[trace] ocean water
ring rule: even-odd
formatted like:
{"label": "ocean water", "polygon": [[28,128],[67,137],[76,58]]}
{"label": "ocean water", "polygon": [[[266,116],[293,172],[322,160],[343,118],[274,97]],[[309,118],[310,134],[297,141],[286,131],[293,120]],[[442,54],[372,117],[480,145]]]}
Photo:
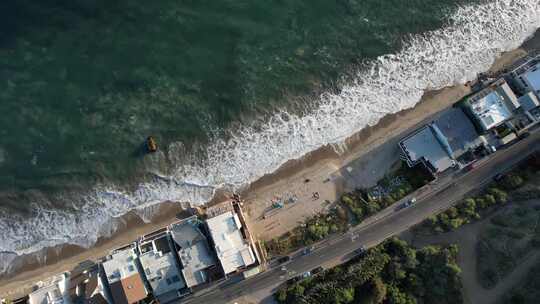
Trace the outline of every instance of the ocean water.
{"label": "ocean water", "polygon": [[[101,236],[115,232],[115,219],[132,210],[142,209],[167,200],[205,204],[219,187],[237,189],[276,169],[285,162],[328,144],[341,144],[348,136],[376,122],[385,115],[415,106],[425,90],[436,89],[473,79],[477,73],[487,70],[499,53],[516,48],[540,26],[540,6],[537,0],[461,1],[412,0],[218,1],[63,1],[8,1],[0,4],[0,143],[0,248],[5,260],[46,247],[66,243],[89,247]],[[141,154],[141,144],[148,135],[156,136],[161,150],[153,155]],[[0,270],[8,270],[7,261]]]}

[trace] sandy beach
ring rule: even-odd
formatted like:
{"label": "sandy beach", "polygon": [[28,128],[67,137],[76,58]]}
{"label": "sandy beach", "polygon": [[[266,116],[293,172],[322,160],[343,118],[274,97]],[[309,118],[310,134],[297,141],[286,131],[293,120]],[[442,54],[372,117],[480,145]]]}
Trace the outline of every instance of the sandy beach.
{"label": "sandy beach", "polygon": [[[285,232],[296,226],[304,218],[324,210],[326,200],[333,202],[343,191],[359,186],[370,186],[380,179],[399,158],[396,142],[414,127],[425,122],[438,112],[450,106],[470,92],[470,87],[463,85],[458,85],[440,90],[426,92],[420,102],[413,108],[384,117],[377,125],[365,129],[349,138],[343,146],[338,148],[327,146],[310,153],[301,159],[289,161],[273,174],[267,175],[245,188],[242,192],[253,233],[260,239],[269,239]],[[165,226],[180,217],[183,209],[180,203],[162,203],[149,224],[144,222],[133,212],[120,219],[118,232],[108,239],[100,239],[93,248],[82,248],[75,246],[60,246],[35,255],[17,258],[14,262],[13,271],[0,279],[0,297],[12,297],[27,291],[36,282],[73,268],[79,263],[86,260],[95,260],[106,255],[110,250],[131,242],[139,236]],[[519,49],[502,54],[492,67],[491,72],[500,71],[529,51],[540,47],[540,33],[537,31],[535,36],[528,41]],[[291,209],[264,219],[262,218],[273,198],[293,195],[300,201]],[[315,202],[312,198],[313,192],[318,192],[320,196]]]}

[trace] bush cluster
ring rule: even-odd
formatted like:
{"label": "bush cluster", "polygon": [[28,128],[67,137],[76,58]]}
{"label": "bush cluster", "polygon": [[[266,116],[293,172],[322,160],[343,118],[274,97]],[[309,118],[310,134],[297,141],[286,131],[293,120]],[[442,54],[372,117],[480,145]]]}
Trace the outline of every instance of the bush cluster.
{"label": "bush cluster", "polygon": [[336,303],[340,304],[353,303],[379,303],[402,304],[425,303],[462,303],[460,273],[460,268],[456,265],[457,247],[453,245],[445,248],[437,246],[428,246],[419,250],[396,238],[392,238],[369,250],[364,257],[355,259],[348,263],[327,270],[317,276],[283,286],[276,292],[275,296],[278,302],[286,304],[293,303]]}
{"label": "bush cluster", "polygon": [[427,227],[436,233],[440,233],[450,231],[458,228],[463,225],[479,219],[481,218],[480,212],[494,205],[506,203],[508,200],[508,195],[505,191],[498,188],[493,187],[489,189],[483,194],[472,198],[468,198],[454,207],[451,207],[444,212],[441,213],[436,216],[431,216],[424,222],[424,226]]}

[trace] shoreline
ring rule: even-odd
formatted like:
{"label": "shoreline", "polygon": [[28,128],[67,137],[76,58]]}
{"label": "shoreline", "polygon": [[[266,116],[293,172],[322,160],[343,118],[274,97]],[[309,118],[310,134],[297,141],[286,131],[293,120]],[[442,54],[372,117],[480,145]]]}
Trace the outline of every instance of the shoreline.
{"label": "shoreline", "polygon": [[[263,176],[240,191],[245,200],[249,201],[272,192],[276,187],[283,186],[293,188],[303,183],[303,178],[324,167],[323,174],[334,174],[333,168],[339,169],[353,160],[373,152],[385,144],[393,143],[393,139],[424,121],[441,110],[456,102],[468,93],[469,88],[464,85],[454,85],[440,90],[424,92],[421,99],[414,107],[384,116],[374,125],[352,135],[345,140],[344,151],[339,153],[331,146],[327,145],[307,154],[299,159],[289,160],[274,172]],[[33,254],[17,257],[13,263],[16,269],[0,277],[0,295],[7,296],[20,292],[25,286],[72,268],[84,260],[95,259],[106,255],[110,250],[135,240],[139,236],[160,228],[176,220],[182,204],[169,202],[160,204],[152,217],[152,223],[146,223],[133,211],[115,220],[119,227],[112,236],[99,238],[96,244],[88,249],[73,245],[61,245],[43,250]],[[540,29],[518,49],[501,54],[489,71],[499,70],[527,52],[540,47]],[[208,205],[217,202],[223,194],[220,190]],[[384,174],[384,168],[375,174],[374,179]],[[344,190],[345,185],[340,185],[338,192]],[[316,189],[315,183],[309,187]]]}

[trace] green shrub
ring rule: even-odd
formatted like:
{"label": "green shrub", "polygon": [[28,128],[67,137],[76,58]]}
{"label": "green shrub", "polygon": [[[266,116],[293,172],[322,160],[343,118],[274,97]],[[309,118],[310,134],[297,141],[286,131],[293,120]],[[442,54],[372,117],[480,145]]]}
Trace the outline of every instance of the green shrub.
{"label": "green shrub", "polygon": [[507,190],[514,190],[522,185],[524,181],[522,177],[514,173],[509,174],[505,175],[501,181],[501,185]]}
{"label": "green shrub", "polygon": [[486,194],[484,197],[484,199],[488,207],[496,204],[496,200],[494,196],[490,194]]}
{"label": "green shrub", "polygon": [[478,198],[474,201],[476,201],[477,208],[484,209],[488,207],[488,205],[486,201],[484,201],[486,200],[482,198]]}

